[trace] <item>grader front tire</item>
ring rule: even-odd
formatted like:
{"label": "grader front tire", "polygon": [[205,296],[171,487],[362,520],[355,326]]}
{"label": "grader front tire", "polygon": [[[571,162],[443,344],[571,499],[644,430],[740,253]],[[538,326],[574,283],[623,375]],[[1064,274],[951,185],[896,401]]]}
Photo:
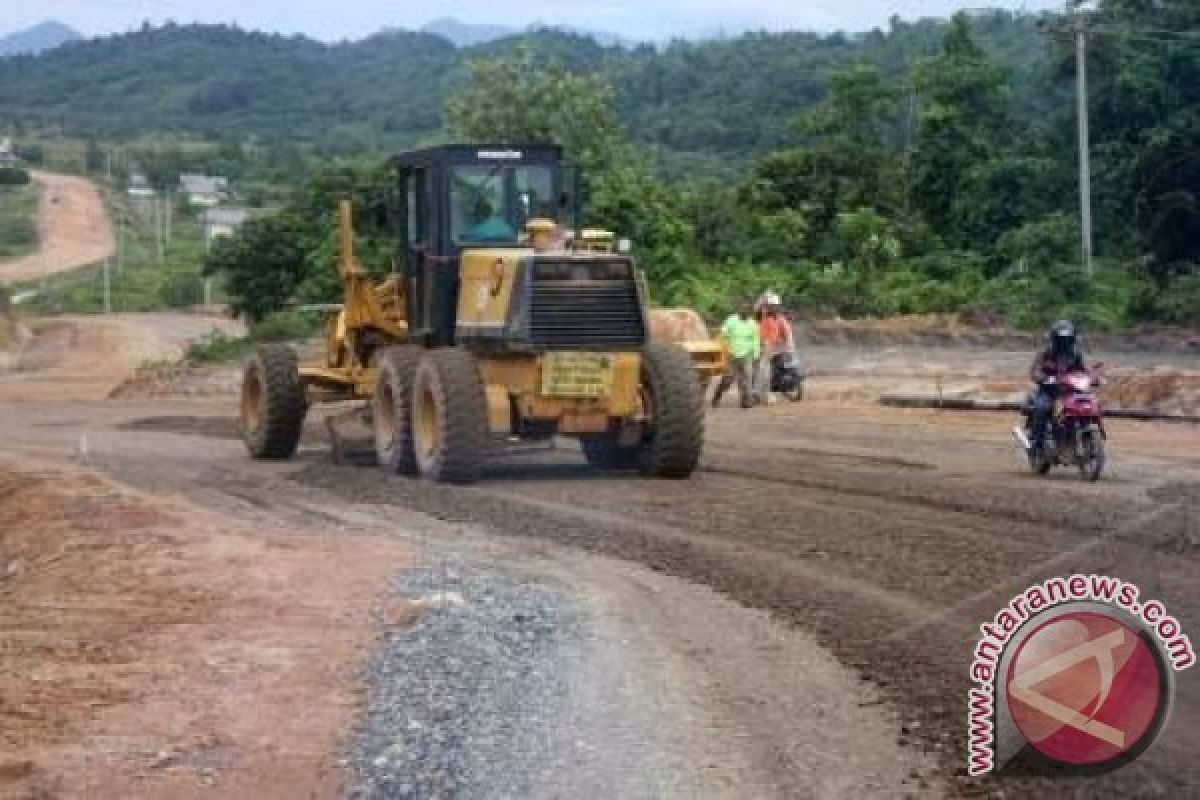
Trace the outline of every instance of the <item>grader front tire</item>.
{"label": "grader front tire", "polygon": [[256,459],[269,460],[285,460],[291,458],[297,450],[307,410],[306,393],[299,374],[297,358],[291,347],[281,344],[270,344],[257,347],[244,366],[241,394],[241,426],[244,441],[251,456]]}
{"label": "grader front tire", "polygon": [[429,350],[421,360],[414,377],[412,421],[417,469],[422,477],[441,483],[471,483],[478,479],[487,456],[490,440],[485,393],[478,365],[473,355],[467,351],[455,348]]}
{"label": "grader front tire", "polygon": [[376,385],[372,397],[372,424],[378,463],[391,473],[414,476],[417,472],[412,423],[413,388],[415,375],[423,353],[421,349],[409,346],[395,346],[384,349],[377,358],[378,371]]}

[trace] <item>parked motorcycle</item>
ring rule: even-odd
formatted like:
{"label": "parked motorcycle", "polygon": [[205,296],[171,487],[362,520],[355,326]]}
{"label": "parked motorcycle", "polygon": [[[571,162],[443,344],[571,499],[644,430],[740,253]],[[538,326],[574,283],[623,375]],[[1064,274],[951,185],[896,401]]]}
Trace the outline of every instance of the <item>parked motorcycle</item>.
{"label": "parked motorcycle", "polygon": [[782,395],[792,402],[797,402],[803,399],[806,376],[795,353],[790,351],[777,354],[771,357],[771,368],[770,385],[771,391]]}
{"label": "parked motorcycle", "polygon": [[1106,432],[1103,421],[1103,407],[1095,392],[1102,382],[1100,370],[1103,365],[1096,365],[1094,370],[1075,370],[1062,375],[1061,380],[1047,379],[1058,384],[1059,388],[1050,420],[1045,441],[1040,451],[1033,447],[1033,398],[1030,397],[1023,412],[1025,418],[1023,427],[1014,428],[1013,434],[1025,451],[1032,471],[1043,476],[1054,466],[1076,466],[1085,480],[1096,481],[1101,477],[1106,461]]}

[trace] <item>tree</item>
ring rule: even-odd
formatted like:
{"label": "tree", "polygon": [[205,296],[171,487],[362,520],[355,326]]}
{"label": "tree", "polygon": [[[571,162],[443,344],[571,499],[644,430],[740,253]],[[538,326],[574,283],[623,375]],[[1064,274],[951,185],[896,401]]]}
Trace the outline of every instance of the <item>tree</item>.
{"label": "tree", "polygon": [[554,60],[540,64],[528,48],[521,48],[512,56],[478,60],[471,64],[469,82],[447,103],[447,120],[453,133],[472,141],[505,143],[550,143],[562,146],[566,157],[585,168],[587,219],[634,241],[642,254],[642,262],[655,281],[670,280],[686,260],[685,245],[692,231],[678,212],[677,201],[630,148],[616,119],[612,88],[595,77],[573,73]]}
{"label": "tree", "polygon": [[28,185],[31,181],[31,177],[27,171],[18,167],[5,166],[0,168],[0,187],[21,186]]}
{"label": "tree", "polygon": [[223,273],[226,277],[226,284],[234,311],[256,321],[281,308],[292,298],[308,273],[306,226],[297,214],[281,213],[275,215],[246,221],[235,236],[218,239],[206,260],[205,274]]}
{"label": "tree", "polygon": [[840,216],[868,206],[893,214],[898,212],[903,196],[899,163],[891,140],[897,136],[897,91],[887,84],[878,68],[868,65],[857,65],[833,72],[829,97],[811,113],[801,118],[796,127],[803,143],[761,158],[737,194],[752,219],[738,230],[749,239],[738,252],[758,260],[786,264],[812,257],[828,259],[842,258],[844,250],[839,223]]}
{"label": "tree", "polygon": [[866,304],[873,295],[878,275],[901,257],[901,244],[890,223],[871,208],[866,207],[838,214],[836,229],[845,257],[858,276],[858,299]]}
{"label": "tree", "polygon": [[45,160],[44,150],[41,144],[34,142],[27,143],[17,143],[15,146],[15,153],[19,158],[28,163],[37,166],[43,165]]}
{"label": "tree", "polygon": [[521,47],[514,56],[478,59],[470,63],[468,84],[447,101],[446,122],[453,133],[476,142],[560,144],[569,156],[591,171],[599,171],[613,164],[625,144],[614,112],[612,88],[594,76],[573,73],[556,61],[539,62],[529,47]]}
{"label": "tree", "polygon": [[991,160],[1002,156],[1009,143],[1009,111],[1005,72],[992,63],[973,38],[967,16],[960,14],[954,17],[944,37],[941,54],[919,64],[913,70],[912,80],[919,102],[916,149],[911,158],[909,169],[913,206],[923,213],[933,227],[956,246],[979,246],[971,237],[979,232],[962,223],[962,209],[970,211],[983,197],[972,192],[972,172]]}
{"label": "tree", "polygon": [[376,276],[390,271],[394,243],[389,231],[382,230],[371,211],[387,193],[392,176],[386,164],[341,162],[329,166],[315,174],[278,213],[249,219],[234,236],[218,240],[206,259],[205,274],[224,274],[233,309],[255,321],[285,307],[290,302],[336,302],[340,296],[337,265],[336,211],[340,200],[347,197],[352,203],[356,236],[355,249],[358,260]]}
{"label": "tree", "polygon": [[105,154],[95,139],[89,139],[86,146],[85,165],[86,171],[90,173],[97,173],[103,171],[105,164]]}

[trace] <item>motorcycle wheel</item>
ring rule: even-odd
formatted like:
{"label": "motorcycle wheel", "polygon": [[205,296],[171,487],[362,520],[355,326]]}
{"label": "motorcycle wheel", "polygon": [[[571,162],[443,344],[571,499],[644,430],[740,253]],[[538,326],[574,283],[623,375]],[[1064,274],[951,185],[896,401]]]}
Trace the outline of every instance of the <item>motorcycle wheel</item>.
{"label": "motorcycle wheel", "polygon": [[1103,438],[1094,432],[1085,432],[1082,436],[1077,460],[1077,464],[1082,477],[1091,482],[1096,482],[1101,477],[1106,461],[1105,448]]}
{"label": "motorcycle wheel", "polygon": [[794,386],[784,391],[783,394],[785,398],[792,402],[798,402],[802,400],[804,396],[804,385],[802,381],[798,381]]}

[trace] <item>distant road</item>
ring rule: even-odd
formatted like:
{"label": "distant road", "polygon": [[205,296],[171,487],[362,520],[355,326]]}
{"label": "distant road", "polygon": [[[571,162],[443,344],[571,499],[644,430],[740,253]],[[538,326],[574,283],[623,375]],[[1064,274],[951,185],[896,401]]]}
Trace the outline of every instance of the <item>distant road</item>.
{"label": "distant road", "polygon": [[37,250],[23,257],[0,262],[0,284],[28,280],[81,267],[100,261],[114,252],[114,241],[112,229],[100,193],[94,184],[85,178],[34,171],[33,178],[42,186],[38,215],[39,244]]}

